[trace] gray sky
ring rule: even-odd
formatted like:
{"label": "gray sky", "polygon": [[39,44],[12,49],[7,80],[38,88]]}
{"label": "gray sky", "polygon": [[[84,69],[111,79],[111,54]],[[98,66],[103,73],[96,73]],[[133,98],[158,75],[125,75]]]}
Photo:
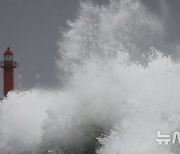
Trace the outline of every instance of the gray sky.
{"label": "gray sky", "polygon": [[[175,43],[179,43],[180,37],[180,2],[179,0],[141,0],[150,11],[155,14],[161,19],[164,21],[164,25],[166,33],[165,38],[167,42]],[[163,12],[164,7],[163,2],[166,4],[168,10],[168,14],[164,14],[164,10]]]}
{"label": "gray sky", "polygon": [[[15,70],[16,74],[16,88],[27,89],[32,88],[38,84],[39,87],[45,87],[52,88],[56,86],[58,82],[56,75],[57,71],[54,63],[56,58],[58,58],[58,48],[57,43],[60,38],[60,30],[64,30],[67,28],[66,21],[75,19],[77,16],[79,5],[79,0],[0,0],[0,59],[3,59],[2,55],[7,46],[11,47],[15,54],[15,59],[21,66]],[[178,43],[180,40],[180,0],[142,0],[146,7],[153,13],[164,20],[164,25],[166,29],[166,34],[164,39],[168,42]],[[170,12],[164,18],[162,1],[166,3]],[[94,3],[99,4],[107,4],[110,0],[93,0]],[[0,85],[2,85],[2,70],[0,73]],[[38,73],[40,78],[38,80]]]}

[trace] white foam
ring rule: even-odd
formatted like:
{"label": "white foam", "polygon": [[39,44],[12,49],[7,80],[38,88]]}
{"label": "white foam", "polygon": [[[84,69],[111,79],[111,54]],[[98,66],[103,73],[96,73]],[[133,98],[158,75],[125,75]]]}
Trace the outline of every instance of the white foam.
{"label": "white foam", "polygon": [[180,64],[174,63],[170,57],[166,57],[155,49],[151,48],[155,42],[160,41],[163,35],[163,27],[160,21],[145,9],[139,1],[113,1],[108,7],[99,7],[89,3],[81,3],[80,16],[74,23],[69,22],[70,30],[64,34],[63,41],[60,43],[62,58],[57,64],[59,68],[64,70],[67,83],[64,89],[55,91],[35,90],[28,92],[14,93],[10,93],[4,103],[0,105],[0,153],[19,153],[25,151],[31,151],[38,153],[44,149],[63,151],[62,147],[79,147],[92,136],[93,132],[91,125],[102,127],[106,133],[104,138],[99,137],[99,141],[103,146],[96,152],[100,154],[113,154],[117,153],[130,154],[162,154],[170,154],[172,150],[170,146],[160,148],[155,141],[156,135],[156,131],[161,130],[165,133],[170,133],[178,128],[180,116],[179,112],[180,72]]}

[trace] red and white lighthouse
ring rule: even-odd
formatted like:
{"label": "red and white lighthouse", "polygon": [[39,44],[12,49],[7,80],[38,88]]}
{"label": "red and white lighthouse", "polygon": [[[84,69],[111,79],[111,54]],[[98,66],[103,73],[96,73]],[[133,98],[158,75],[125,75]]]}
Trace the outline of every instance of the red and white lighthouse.
{"label": "red and white lighthouse", "polygon": [[0,66],[0,67],[4,69],[4,96],[6,97],[8,92],[14,90],[14,67],[15,69],[18,65],[13,59],[13,53],[10,49],[9,46],[6,51],[4,53],[4,61],[1,61]]}

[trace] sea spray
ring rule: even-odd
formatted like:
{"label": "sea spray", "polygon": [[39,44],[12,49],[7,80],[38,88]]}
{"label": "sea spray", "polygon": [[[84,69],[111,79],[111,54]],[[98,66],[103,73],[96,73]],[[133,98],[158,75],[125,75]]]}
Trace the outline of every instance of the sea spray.
{"label": "sea spray", "polygon": [[0,108],[0,119],[1,123],[0,128],[0,149],[1,153],[17,153],[25,151],[30,151],[34,150],[39,146],[41,145],[41,136],[42,128],[41,128],[43,120],[45,120],[47,116],[46,113],[49,101],[48,100],[49,98],[47,93],[43,100],[42,97],[44,92],[40,92],[37,90],[33,90],[33,91],[18,93],[20,94],[14,93],[9,93],[7,98],[5,98],[2,103],[1,101]]}
{"label": "sea spray", "polygon": [[15,154],[24,153],[50,153],[81,154],[114,154],[118,153],[127,154],[169,154],[175,151],[171,145],[165,146],[159,146],[156,142],[156,133],[159,129],[164,133],[171,133],[179,128],[180,114],[179,98],[180,84],[180,66],[178,62],[174,62],[171,56],[166,56],[155,48],[165,44],[162,39],[164,31],[161,21],[145,9],[145,7],[138,1],[128,0],[130,1],[121,0],[123,1],[112,1],[109,6],[95,6],[91,3],[81,3],[81,7],[79,13],[79,17],[73,22],[69,22],[69,30],[63,34],[63,39],[59,42],[61,58],[57,63],[58,68],[64,73],[64,89],[52,91],[46,90],[32,90],[28,92],[10,93],[0,106],[0,153],[4,154],[11,153]]}

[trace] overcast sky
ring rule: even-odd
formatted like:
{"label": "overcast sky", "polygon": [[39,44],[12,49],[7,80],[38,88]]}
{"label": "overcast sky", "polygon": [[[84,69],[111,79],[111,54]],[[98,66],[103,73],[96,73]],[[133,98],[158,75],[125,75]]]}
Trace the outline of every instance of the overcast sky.
{"label": "overcast sky", "polygon": [[[58,48],[57,43],[60,38],[61,40],[60,30],[65,30],[67,28],[66,21],[75,19],[77,16],[79,5],[79,0],[0,0],[0,59],[3,59],[2,55],[5,49],[9,46],[14,52],[14,56],[16,60],[20,65],[20,67],[16,69],[16,88],[29,89],[35,86],[43,87],[54,88],[57,84],[58,80],[56,76],[57,71],[55,65],[55,59],[58,58]],[[145,6],[153,13],[164,20],[164,26],[166,29],[166,34],[164,39],[168,42],[179,43],[180,39],[180,0],[142,0]],[[108,4],[109,0],[91,0],[97,4],[104,5]],[[163,11],[163,2],[167,4],[169,13],[164,16]],[[0,83],[0,87],[2,87],[2,72],[1,70],[0,75],[1,82]]]}

